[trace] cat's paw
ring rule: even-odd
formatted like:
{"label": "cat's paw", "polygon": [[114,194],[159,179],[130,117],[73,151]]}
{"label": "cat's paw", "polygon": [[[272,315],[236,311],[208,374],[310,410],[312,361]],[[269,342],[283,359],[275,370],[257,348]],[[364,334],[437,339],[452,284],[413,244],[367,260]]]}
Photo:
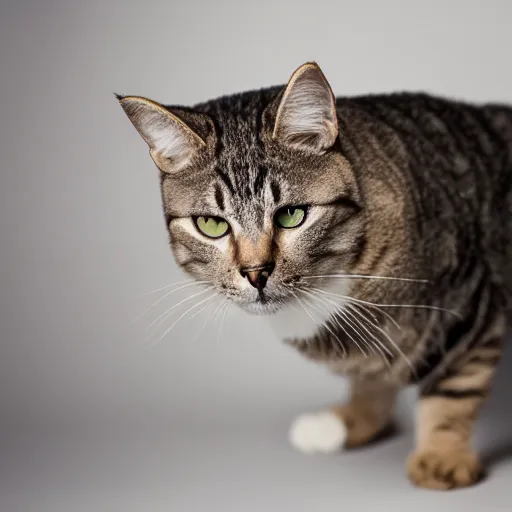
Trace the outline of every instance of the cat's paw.
{"label": "cat's paw", "polygon": [[344,447],[348,434],[346,425],[343,422],[336,414],[330,411],[323,411],[323,412],[301,415],[292,423],[289,433],[289,440],[293,447],[304,453],[329,453],[339,451]]}
{"label": "cat's paw", "polygon": [[471,452],[459,451],[416,451],[409,457],[407,465],[408,475],[412,482],[417,486],[430,489],[445,490],[470,486],[477,483],[483,476],[483,469],[477,456]]}

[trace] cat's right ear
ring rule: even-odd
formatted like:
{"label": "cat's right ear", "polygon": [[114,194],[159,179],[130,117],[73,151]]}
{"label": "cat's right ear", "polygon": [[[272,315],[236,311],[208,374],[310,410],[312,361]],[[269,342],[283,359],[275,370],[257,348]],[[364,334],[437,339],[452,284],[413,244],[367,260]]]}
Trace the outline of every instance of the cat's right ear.
{"label": "cat's right ear", "polygon": [[134,126],[150,148],[150,154],[158,168],[165,172],[176,172],[186,167],[196,152],[205,146],[205,141],[183,121],[161,105],[144,97],[128,96],[123,97],[116,95],[123,109]]}
{"label": "cat's right ear", "polygon": [[300,67],[294,72],[287,85],[278,108],[273,133],[273,138],[298,149],[320,153],[331,147],[335,142],[338,135],[338,124],[335,98],[332,90],[320,67],[314,62],[308,62]]}

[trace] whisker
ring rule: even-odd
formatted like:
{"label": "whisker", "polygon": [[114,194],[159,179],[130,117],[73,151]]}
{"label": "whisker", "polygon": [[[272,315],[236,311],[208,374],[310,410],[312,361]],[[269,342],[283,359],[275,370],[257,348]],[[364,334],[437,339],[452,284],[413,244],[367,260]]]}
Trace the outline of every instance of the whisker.
{"label": "whisker", "polygon": [[[150,345],[150,348],[157,346],[155,345],[161,341],[180,321],[182,319],[191,311],[205,302],[212,299],[219,294],[215,293],[200,301],[192,306],[179,316],[177,320],[165,331],[163,335],[158,338],[155,342]],[[148,341],[150,340],[145,340]]]}
{"label": "whisker", "polygon": [[[374,326],[378,331],[382,333],[395,349],[398,353],[404,360],[407,364],[411,370],[414,376],[416,376],[416,370],[414,366],[410,360],[406,355],[394,341],[389,335],[386,331],[379,326],[374,324]],[[357,305],[354,304],[350,305],[354,311],[356,310],[356,306]]]}
{"label": "whisker", "polygon": [[295,293],[291,292],[292,294],[308,315],[315,323],[319,323],[325,327],[338,341],[340,346],[343,350],[344,355],[347,355],[347,351],[346,348],[339,338],[329,327],[326,322],[321,322],[323,321],[313,318],[313,317],[304,306],[297,295]]}
{"label": "whisker", "polygon": [[[351,313],[354,318],[357,315],[369,325],[374,328],[380,331],[388,337],[387,333],[382,329],[377,324],[372,322],[362,313],[357,309],[356,305],[352,304],[348,302],[347,305],[347,312]],[[374,340],[378,342],[379,345],[388,355],[393,357],[394,355],[379,338],[374,337]],[[362,327],[368,332],[369,332],[362,322],[359,322]]]}
{"label": "whisker", "polygon": [[224,307],[221,318],[220,325],[217,336],[216,342],[217,344],[219,343],[222,330],[225,320],[227,311],[228,311],[229,306],[229,302],[225,301],[223,305]]}
{"label": "whisker", "polygon": [[213,316],[213,321],[216,322],[218,321],[218,318],[222,308],[224,304],[224,302],[220,301],[214,311]]}
{"label": "whisker", "polygon": [[[372,347],[364,337],[361,332],[347,316],[341,309],[334,312],[334,319],[336,323],[350,338],[356,345],[364,356],[366,359],[370,354],[374,353]],[[352,331],[358,335],[361,342],[364,346],[368,348],[369,352],[368,354],[366,353],[356,340],[343,325],[344,321],[352,330]]]}
{"label": "whisker", "polygon": [[[414,375],[416,372],[414,366],[405,354],[388,334],[388,333],[376,324],[374,324],[358,310],[356,306],[363,308],[359,305],[350,303],[350,300],[347,300],[347,305],[348,309],[344,311],[341,309],[339,313],[353,311],[357,312],[359,316],[363,318],[371,325],[385,336],[392,346],[408,365],[413,373]],[[389,368],[392,368],[382,351],[385,350],[388,355],[393,356],[387,347],[383,344],[381,340],[374,336],[372,336],[373,341],[379,344],[374,346],[379,350]],[[359,325],[364,328],[363,324],[359,321]],[[328,301],[335,305],[337,304],[332,301]],[[347,319],[345,316],[345,322]],[[367,332],[369,331],[365,328]]]}
{"label": "whisker", "polygon": [[[371,333],[370,340],[371,345],[375,347],[375,348],[381,356],[381,358],[385,363],[387,367],[391,372],[392,368],[392,359],[394,356],[390,349],[386,345],[378,336],[376,333]],[[352,310],[349,307],[346,311],[347,315],[351,316],[357,323],[357,319]],[[363,323],[362,321],[358,321],[358,323],[365,331],[370,332]],[[368,320],[368,324],[373,327],[374,327],[373,323]]]}
{"label": "whisker", "polygon": [[[341,316],[341,321],[344,321],[348,323],[354,331],[358,333],[362,342],[369,348],[371,352],[375,354],[373,347],[378,350],[379,353],[389,368],[392,368],[384,352],[385,351],[388,355],[393,356],[393,355],[380,339],[373,334],[359,321],[357,319],[350,309],[341,308],[334,313]],[[363,328],[370,337],[371,343],[367,340],[358,328],[358,327]],[[333,305],[338,305],[333,301],[328,299],[324,299]],[[346,306],[350,306],[349,302]],[[363,318],[367,318],[363,316]]]}
{"label": "whisker", "polygon": [[[375,333],[371,333],[361,321],[358,321],[353,312],[350,308],[344,310],[346,315],[351,317],[356,323],[368,333],[370,337],[370,341],[368,343],[376,349],[390,371],[392,369],[392,365],[390,361],[386,355],[387,353],[391,358],[393,355],[383,342],[377,337]],[[369,322],[372,326],[374,325],[370,322]],[[349,304],[346,305],[350,306]]]}
{"label": "whisker", "polygon": [[[196,341],[205,328],[208,323],[212,318],[215,311],[215,308],[213,308],[209,315],[208,314],[200,329],[192,341],[192,343]],[[213,302],[208,304],[206,309],[208,309],[215,304]],[[190,319],[193,318],[194,314]]]}
{"label": "whisker", "polygon": [[359,321],[350,308],[350,304],[347,304],[347,308],[343,308],[340,312],[343,316],[346,316],[346,320],[356,324],[359,328],[364,330],[368,335],[370,341],[366,341],[363,335],[360,336],[364,339],[369,346],[375,348],[387,363],[386,353],[391,356],[393,355],[389,350],[375,334],[369,331],[367,327],[360,321]]}
{"label": "whisker", "polygon": [[[309,312],[304,306],[300,300],[297,295],[292,292],[291,292],[299,304],[309,317],[316,323],[322,323],[322,322],[312,316]],[[303,291],[301,290],[300,290],[298,291]]]}
{"label": "whisker", "polygon": [[366,274],[326,274],[324,275],[315,275],[303,276],[302,279],[334,278],[355,279],[365,279],[388,280],[401,281],[406,282],[425,283],[429,283],[430,281],[426,279],[405,278],[401,277],[381,276],[377,276]]}
{"label": "whisker", "polygon": [[[354,318],[356,312],[361,319],[362,319],[370,326],[382,333],[388,339],[392,346],[396,346],[394,342],[390,337],[384,330],[380,328],[378,324],[374,323],[370,320],[364,315],[352,304],[347,304],[347,313],[349,312]],[[372,340],[376,342],[379,347],[386,352],[389,356],[394,357],[394,354],[389,349],[383,342],[383,341],[374,334]],[[361,321],[359,325],[364,325]],[[387,359],[384,355],[384,357],[387,362]]]}
{"label": "whisker", "polygon": [[182,304],[214,288],[214,286],[211,286],[199,292],[180,301],[167,310],[161,314],[154,320],[150,324],[147,329],[148,332],[154,324],[164,317],[167,317],[169,313]]}
{"label": "whisker", "polygon": [[[327,295],[338,298],[341,298],[347,301],[351,301],[357,303],[361,303],[369,308],[371,308],[377,311],[384,316],[393,323],[398,330],[402,329],[400,325],[396,321],[390,314],[383,310],[377,305],[372,303],[368,303],[351,297],[346,296],[342,296],[330,292],[326,292],[326,291],[319,288],[312,288],[310,289]],[[373,317],[376,322],[378,321],[374,313],[367,310]]]}
{"label": "whisker", "polygon": [[169,284],[158,288],[154,290],[144,293],[143,296],[145,296],[165,290],[171,287],[193,282],[197,284],[203,284],[208,282],[206,281],[198,281],[194,279],[186,279],[188,280],[177,281],[179,282]]}
{"label": "whisker", "polygon": [[[365,358],[369,356],[367,355],[363,349],[359,344],[345,328],[340,321],[339,321],[335,318],[336,323],[343,331],[354,343],[359,349]],[[310,292],[306,291],[307,290],[302,289],[302,293],[303,292],[314,297],[319,299],[322,300],[321,297],[316,296]],[[326,311],[325,307],[323,311]]]}
{"label": "whisker", "polygon": [[202,312],[210,307],[211,307],[212,303],[206,305],[202,308],[189,317],[189,320],[191,320],[195,317],[202,313]]}
{"label": "whisker", "polygon": [[446,312],[458,317],[459,319],[462,318],[458,312],[444,308],[436,306],[419,304],[420,305],[406,304],[383,304],[366,301],[343,295],[336,294],[329,292],[323,290],[318,288],[310,288],[318,291],[323,294],[330,295],[347,300],[350,300],[354,302],[376,307],[381,308],[385,307],[388,308],[409,308],[426,309],[436,311]]}
{"label": "whisker", "polygon": [[138,320],[144,316],[163,300],[167,297],[171,295],[176,292],[194,285],[199,285],[208,281],[200,282],[194,281],[183,285],[166,293],[136,317],[132,322],[134,322]]}
{"label": "whisker", "polygon": [[366,305],[353,302],[352,300],[348,301],[349,302],[358,305],[363,311],[371,316],[376,324],[378,324],[379,320],[376,315],[376,312],[383,316],[392,323],[397,330],[401,331],[402,329],[401,325],[387,312],[383,310],[379,307],[374,305],[375,306]]}

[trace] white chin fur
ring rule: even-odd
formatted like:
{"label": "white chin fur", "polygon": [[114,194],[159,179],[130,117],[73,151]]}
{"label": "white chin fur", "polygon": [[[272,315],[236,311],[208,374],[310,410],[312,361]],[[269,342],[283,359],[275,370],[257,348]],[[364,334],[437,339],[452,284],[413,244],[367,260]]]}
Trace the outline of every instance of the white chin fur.
{"label": "white chin fur", "polygon": [[347,427],[337,415],[330,411],[324,411],[319,413],[305,414],[298,417],[292,424],[289,433],[289,440],[292,446],[300,452],[309,454],[316,453],[327,453],[338,452],[344,447],[347,437]]}
{"label": "white chin fur", "polygon": [[251,303],[241,307],[248,313],[252,315],[257,315],[261,316],[270,315],[276,314],[279,310],[280,304],[270,304]]}
{"label": "white chin fur", "polygon": [[[309,338],[315,335],[318,331],[319,327],[327,321],[334,313],[342,308],[344,303],[343,299],[330,295],[320,295],[321,299],[314,299],[306,294],[303,298],[300,293],[298,294],[300,301],[294,300],[282,308],[269,318],[270,324],[276,334],[279,338],[288,340]],[[347,295],[348,287],[346,280],[342,279],[333,279],[329,286],[323,289],[327,292],[339,295]]]}

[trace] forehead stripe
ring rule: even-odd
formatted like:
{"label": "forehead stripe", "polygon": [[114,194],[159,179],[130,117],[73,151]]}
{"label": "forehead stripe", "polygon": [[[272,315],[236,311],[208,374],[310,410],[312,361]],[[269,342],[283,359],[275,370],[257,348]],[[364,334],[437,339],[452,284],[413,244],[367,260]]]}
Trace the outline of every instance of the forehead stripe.
{"label": "forehead stripe", "polygon": [[232,182],[228,175],[220,169],[217,168],[216,171],[218,175],[226,186],[230,192],[232,194],[236,193]]}
{"label": "forehead stripe", "polygon": [[279,184],[275,181],[273,179],[270,184],[271,191],[274,201],[274,203],[279,203],[279,202],[281,198],[281,192]]}
{"label": "forehead stripe", "polygon": [[219,209],[224,210],[225,208],[224,198],[222,190],[218,183],[216,183],[215,186],[215,199],[219,208]]}
{"label": "forehead stripe", "polygon": [[265,166],[259,166],[258,171],[256,177],[254,181],[254,193],[257,194],[262,190],[264,186],[265,180],[268,174],[268,168]]}

